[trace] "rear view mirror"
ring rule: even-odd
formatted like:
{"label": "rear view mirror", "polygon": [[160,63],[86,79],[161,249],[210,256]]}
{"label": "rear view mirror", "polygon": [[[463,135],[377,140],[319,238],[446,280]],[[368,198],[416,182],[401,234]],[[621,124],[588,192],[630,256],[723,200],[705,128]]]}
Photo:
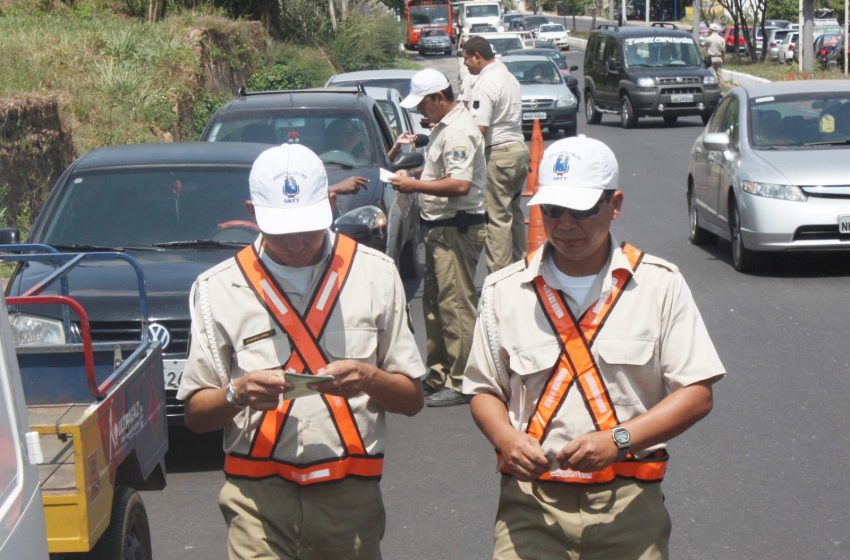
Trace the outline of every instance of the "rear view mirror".
{"label": "rear view mirror", "polygon": [[577,66],[579,65],[572,65],[568,67],[571,72],[577,71],[579,67]]}
{"label": "rear view mirror", "polygon": [[427,146],[430,140],[430,138],[427,134],[415,134],[414,147],[418,148]]}
{"label": "rear view mirror", "polygon": [[727,150],[730,144],[730,140],[728,134],[724,132],[717,132],[713,133],[707,133],[703,138],[703,144],[707,150],[723,152]]}
{"label": "rear view mirror", "polygon": [[706,56],[704,59],[705,66],[707,67],[711,67],[712,65],[712,59],[710,56]]}
{"label": "rear view mirror", "polygon": [[621,67],[617,59],[612,57],[607,60],[606,68],[608,73],[616,74],[621,71]]}
{"label": "rear view mirror", "polygon": [[418,152],[408,152],[400,155],[394,160],[393,164],[394,172],[403,169],[409,170],[424,166],[424,158],[422,154]]}
{"label": "rear view mirror", "polygon": [[20,232],[18,228],[0,228],[0,244],[15,244],[20,243]]}

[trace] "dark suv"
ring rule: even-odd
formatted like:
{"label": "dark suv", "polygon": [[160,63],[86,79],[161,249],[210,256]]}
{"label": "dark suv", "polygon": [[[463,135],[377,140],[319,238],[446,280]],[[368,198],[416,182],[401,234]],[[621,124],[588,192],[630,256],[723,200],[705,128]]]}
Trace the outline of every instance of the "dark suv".
{"label": "dark suv", "polygon": [[386,154],[394,142],[392,130],[381,109],[362,87],[247,93],[242,88],[237,97],[219,108],[205,128],[201,139],[210,142],[224,141],[255,142],[270,144],[301,143],[313,150],[324,162],[331,185],[350,176],[362,176],[369,180],[368,187],[353,194],[340,194],[336,200],[334,229],[382,251],[397,260],[402,276],[409,277],[416,274],[419,213],[415,196],[399,192],[380,179],[380,168],[394,171],[402,169],[413,170],[421,167],[424,161],[421,153],[414,152],[402,153],[391,162]]}
{"label": "dark suv", "polygon": [[640,116],[660,116],[671,125],[681,116],[700,115],[704,124],[708,121],[720,98],[720,90],[716,78],[701,55],[698,46],[691,35],[672,26],[655,24],[651,27],[619,27],[603,24],[590,32],[585,53],[584,66],[585,117],[589,124],[599,124],[604,113],[619,114],[623,128],[633,128]]}

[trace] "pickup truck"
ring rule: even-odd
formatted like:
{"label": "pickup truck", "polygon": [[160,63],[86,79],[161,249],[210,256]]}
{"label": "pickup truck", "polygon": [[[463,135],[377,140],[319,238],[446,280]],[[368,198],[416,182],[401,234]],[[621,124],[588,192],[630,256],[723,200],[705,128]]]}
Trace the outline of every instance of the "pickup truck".
{"label": "pickup truck", "polygon": [[49,265],[56,269],[22,294],[6,297],[29,422],[26,444],[30,462],[36,464],[46,526],[47,546],[50,553],[86,553],[89,560],[148,560],[152,558],[150,531],[147,516],[139,490],[155,490],[165,488],[165,456],[168,446],[161,343],[142,328],[137,342],[93,342],[88,314],[69,290],[68,275],[73,269],[96,262],[129,263],[138,281],[137,318],[144,326],[149,322],[143,270],[130,256],[115,252],[60,253],[48,245],[4,245],[0,261]]}

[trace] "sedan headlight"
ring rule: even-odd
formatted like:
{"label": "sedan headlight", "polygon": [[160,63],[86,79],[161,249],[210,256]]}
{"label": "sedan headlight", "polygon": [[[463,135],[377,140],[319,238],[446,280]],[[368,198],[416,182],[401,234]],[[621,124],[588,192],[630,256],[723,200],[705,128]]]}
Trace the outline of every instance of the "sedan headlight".
{"label": "sedan headlight", "polygon": [[17,347],[18,346],[58,345],[67,343],[62,322],[57,320],[37,316],[22,314],[15,314],[10,317],[11,326]]}
{"label": "sedan headlight", "polygon": [[644,77],[637,80],[637,87],[645,89],[651,89],[655,87],[655,79],[648,77]]}
{"label": "sedan headlight", "polygon": [[778,184],[743,181],[741,186],[745,192],[755,195],[770,198],[780,199],[792,201],[804,202],[808,199],[805,194],[798,186]]}
{"label": "sedan headlight", "polygon": [[717,85],[718,83],[716,76],[712,75],[707,75],[703,77],[703,84],[706,85]]}
{"label": "sedan headlight", "polygon": [[559,96],[556,101],[557,106],[564,107],[571,107],[577,105],[577,101],[575,97],[572,92],[568,89],[567,91]]}

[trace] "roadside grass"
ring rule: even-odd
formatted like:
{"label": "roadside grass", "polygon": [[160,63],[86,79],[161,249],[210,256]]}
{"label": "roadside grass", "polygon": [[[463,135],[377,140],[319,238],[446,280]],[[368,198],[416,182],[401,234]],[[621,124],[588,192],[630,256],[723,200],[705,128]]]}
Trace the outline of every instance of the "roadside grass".
{"label": "roadside grass", "polygon": [[790,79],[798,80],[805,79],[845,79],[848,77],[840,72],[834,71],[829,71],[818,69],[813,72],[804,73],[800,71],[796,64],[780,64],[772,62],[756,63],[744,60],[737,61],[728,57],[724,63],[723,69],[745,73],[767,79],[773,81],[784,81]]}

